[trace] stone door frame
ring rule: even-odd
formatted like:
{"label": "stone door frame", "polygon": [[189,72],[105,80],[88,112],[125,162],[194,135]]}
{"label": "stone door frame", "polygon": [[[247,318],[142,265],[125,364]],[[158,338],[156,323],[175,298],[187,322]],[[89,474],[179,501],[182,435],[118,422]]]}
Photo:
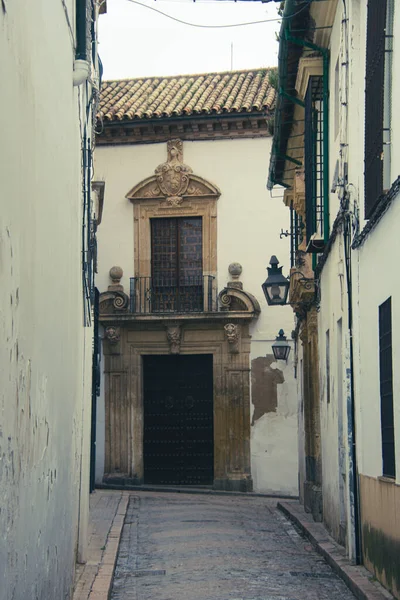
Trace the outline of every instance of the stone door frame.
{"label": "stone door frame", "polygon": [[[214,461],[214,489],[238,491],[252,491],[250,464],[250,342],[247,323],[242,325],[239,346],[232,351],[232,346],[227,340],[223,322],[182,325],[181,355],[209,354],[213,356]],[[144,403],[143,374],[143,355],[168,355],[172,351],[167,339],[164,325],[143,329],[121,327],[120,355],[115,357],[115,348],[104,347],[106,382],[106,413],[105,482],[113,483],[119,478],[126,483],[137,485],[143,484],[144,474],[143,451]],[[120,463],[125,465],[121,474],[112,473],[112,465],[118,463],[118,453],[126,453],[126,457],[120,456]],[[117,385],[115,377],[120,381]]]}

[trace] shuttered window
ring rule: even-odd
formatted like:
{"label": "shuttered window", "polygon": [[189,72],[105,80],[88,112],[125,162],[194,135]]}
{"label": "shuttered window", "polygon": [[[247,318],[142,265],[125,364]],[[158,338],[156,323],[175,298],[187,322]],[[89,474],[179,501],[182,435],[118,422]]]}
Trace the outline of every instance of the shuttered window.
{"label": "shuttered window", "polygon": [[161,218],[151,219],[152,256],[151,261],[152,266],[151,299],[153,312],[190,312],[203,310],[204,295],[202,265],[202,217],[183,217],[181,218]]}
{"label": "shuttered window", "polygon": [[157,286],[167,285],[169,286],[190,285],[201,282],[202,276],[202,217],[191,217],[189,218],[160,218],[151,220],[152,254],[152,270],[153,284]]}
{"label": "shuttered window", "polygon": [[383,159],[384,143],[384,89],[385,67],[386,20],[387,14],[387,0],[368,0],[367,28],[366,67],[365,100],[365,172],[364,176],[365,186],[365,219],[370,217],[383,191]]}
{"label": "shuttered window", "polygon": [[392,323],[391,298],[388,298],[379,308],[379,358],[380,380],[381,420],[382,448],[382,453],[383,475],[389,477],[395,478],[396,474],[395,463],[394,415],[393,404],[393,377],[392,354]]}

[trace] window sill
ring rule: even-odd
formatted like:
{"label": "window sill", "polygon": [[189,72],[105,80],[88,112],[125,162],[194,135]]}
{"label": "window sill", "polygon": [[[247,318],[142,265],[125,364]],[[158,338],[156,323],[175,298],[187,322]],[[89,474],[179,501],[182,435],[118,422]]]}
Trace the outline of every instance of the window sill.
{"label": "window sill", "polygon": [[400,485],[396,483],[396,479],[395,477],[383,476],[379,476],[378,475],[377,480],[388,484]]}

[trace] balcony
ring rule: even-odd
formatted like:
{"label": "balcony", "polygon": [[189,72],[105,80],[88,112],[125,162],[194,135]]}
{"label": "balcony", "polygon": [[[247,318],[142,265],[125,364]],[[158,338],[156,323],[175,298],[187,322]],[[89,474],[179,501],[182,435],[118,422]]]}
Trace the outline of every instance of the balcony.
{"label": "balcony", "polygon": [[215,277],[208,275],[197,277],[182,277],[178,279],[167,277],[162,278],[144,277],[135,277],[130,279],[129,313],[139,315],[162,315],[174,313],[184,314],[189,313],[209,313],[218,311],[217,292]]}
{"label": "balcony", "polygon": [[232,274],[232,279],[218,294],[216,278],[211,275],[189,276],[185,274],[178,277],[163,274],[162,278],[146,276],[130,278],[130,290],[127,294],[120,282],[124,271],[116,265],[110,269],[110,277],[112,281],[107,290],[100,294],[99,303],[99,320],[107,324],[114,333],[116,326],[124,323],[159,322],[212,321],[220,321],[225,324],[230,319],[235,323],[247,321],[257,317],[260,312],[260,307],[257,299],[244,289],[236,273]]}

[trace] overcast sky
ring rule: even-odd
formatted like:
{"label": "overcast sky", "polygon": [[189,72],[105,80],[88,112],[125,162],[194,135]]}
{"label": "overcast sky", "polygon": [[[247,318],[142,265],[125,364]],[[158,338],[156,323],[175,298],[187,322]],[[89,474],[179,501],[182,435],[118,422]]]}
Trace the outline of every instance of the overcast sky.
{"label": "overcast sky", "polygon": [[[104,67],[104,79],[196,73],[231,70],[231,47],[233,43],[233,69],[264,67],[277,65],[278,44],[275,37],[280,27],[278,21],[249,26],[222,29],[196,28],[181,24],[127,0],[107,0],[107,13],[100,16],[99,51]],[[240,23],[268,19],[276,19],[279,3],[241,2],[210,0],[137,0],[143,3],[185,21],[208,25]]]}

